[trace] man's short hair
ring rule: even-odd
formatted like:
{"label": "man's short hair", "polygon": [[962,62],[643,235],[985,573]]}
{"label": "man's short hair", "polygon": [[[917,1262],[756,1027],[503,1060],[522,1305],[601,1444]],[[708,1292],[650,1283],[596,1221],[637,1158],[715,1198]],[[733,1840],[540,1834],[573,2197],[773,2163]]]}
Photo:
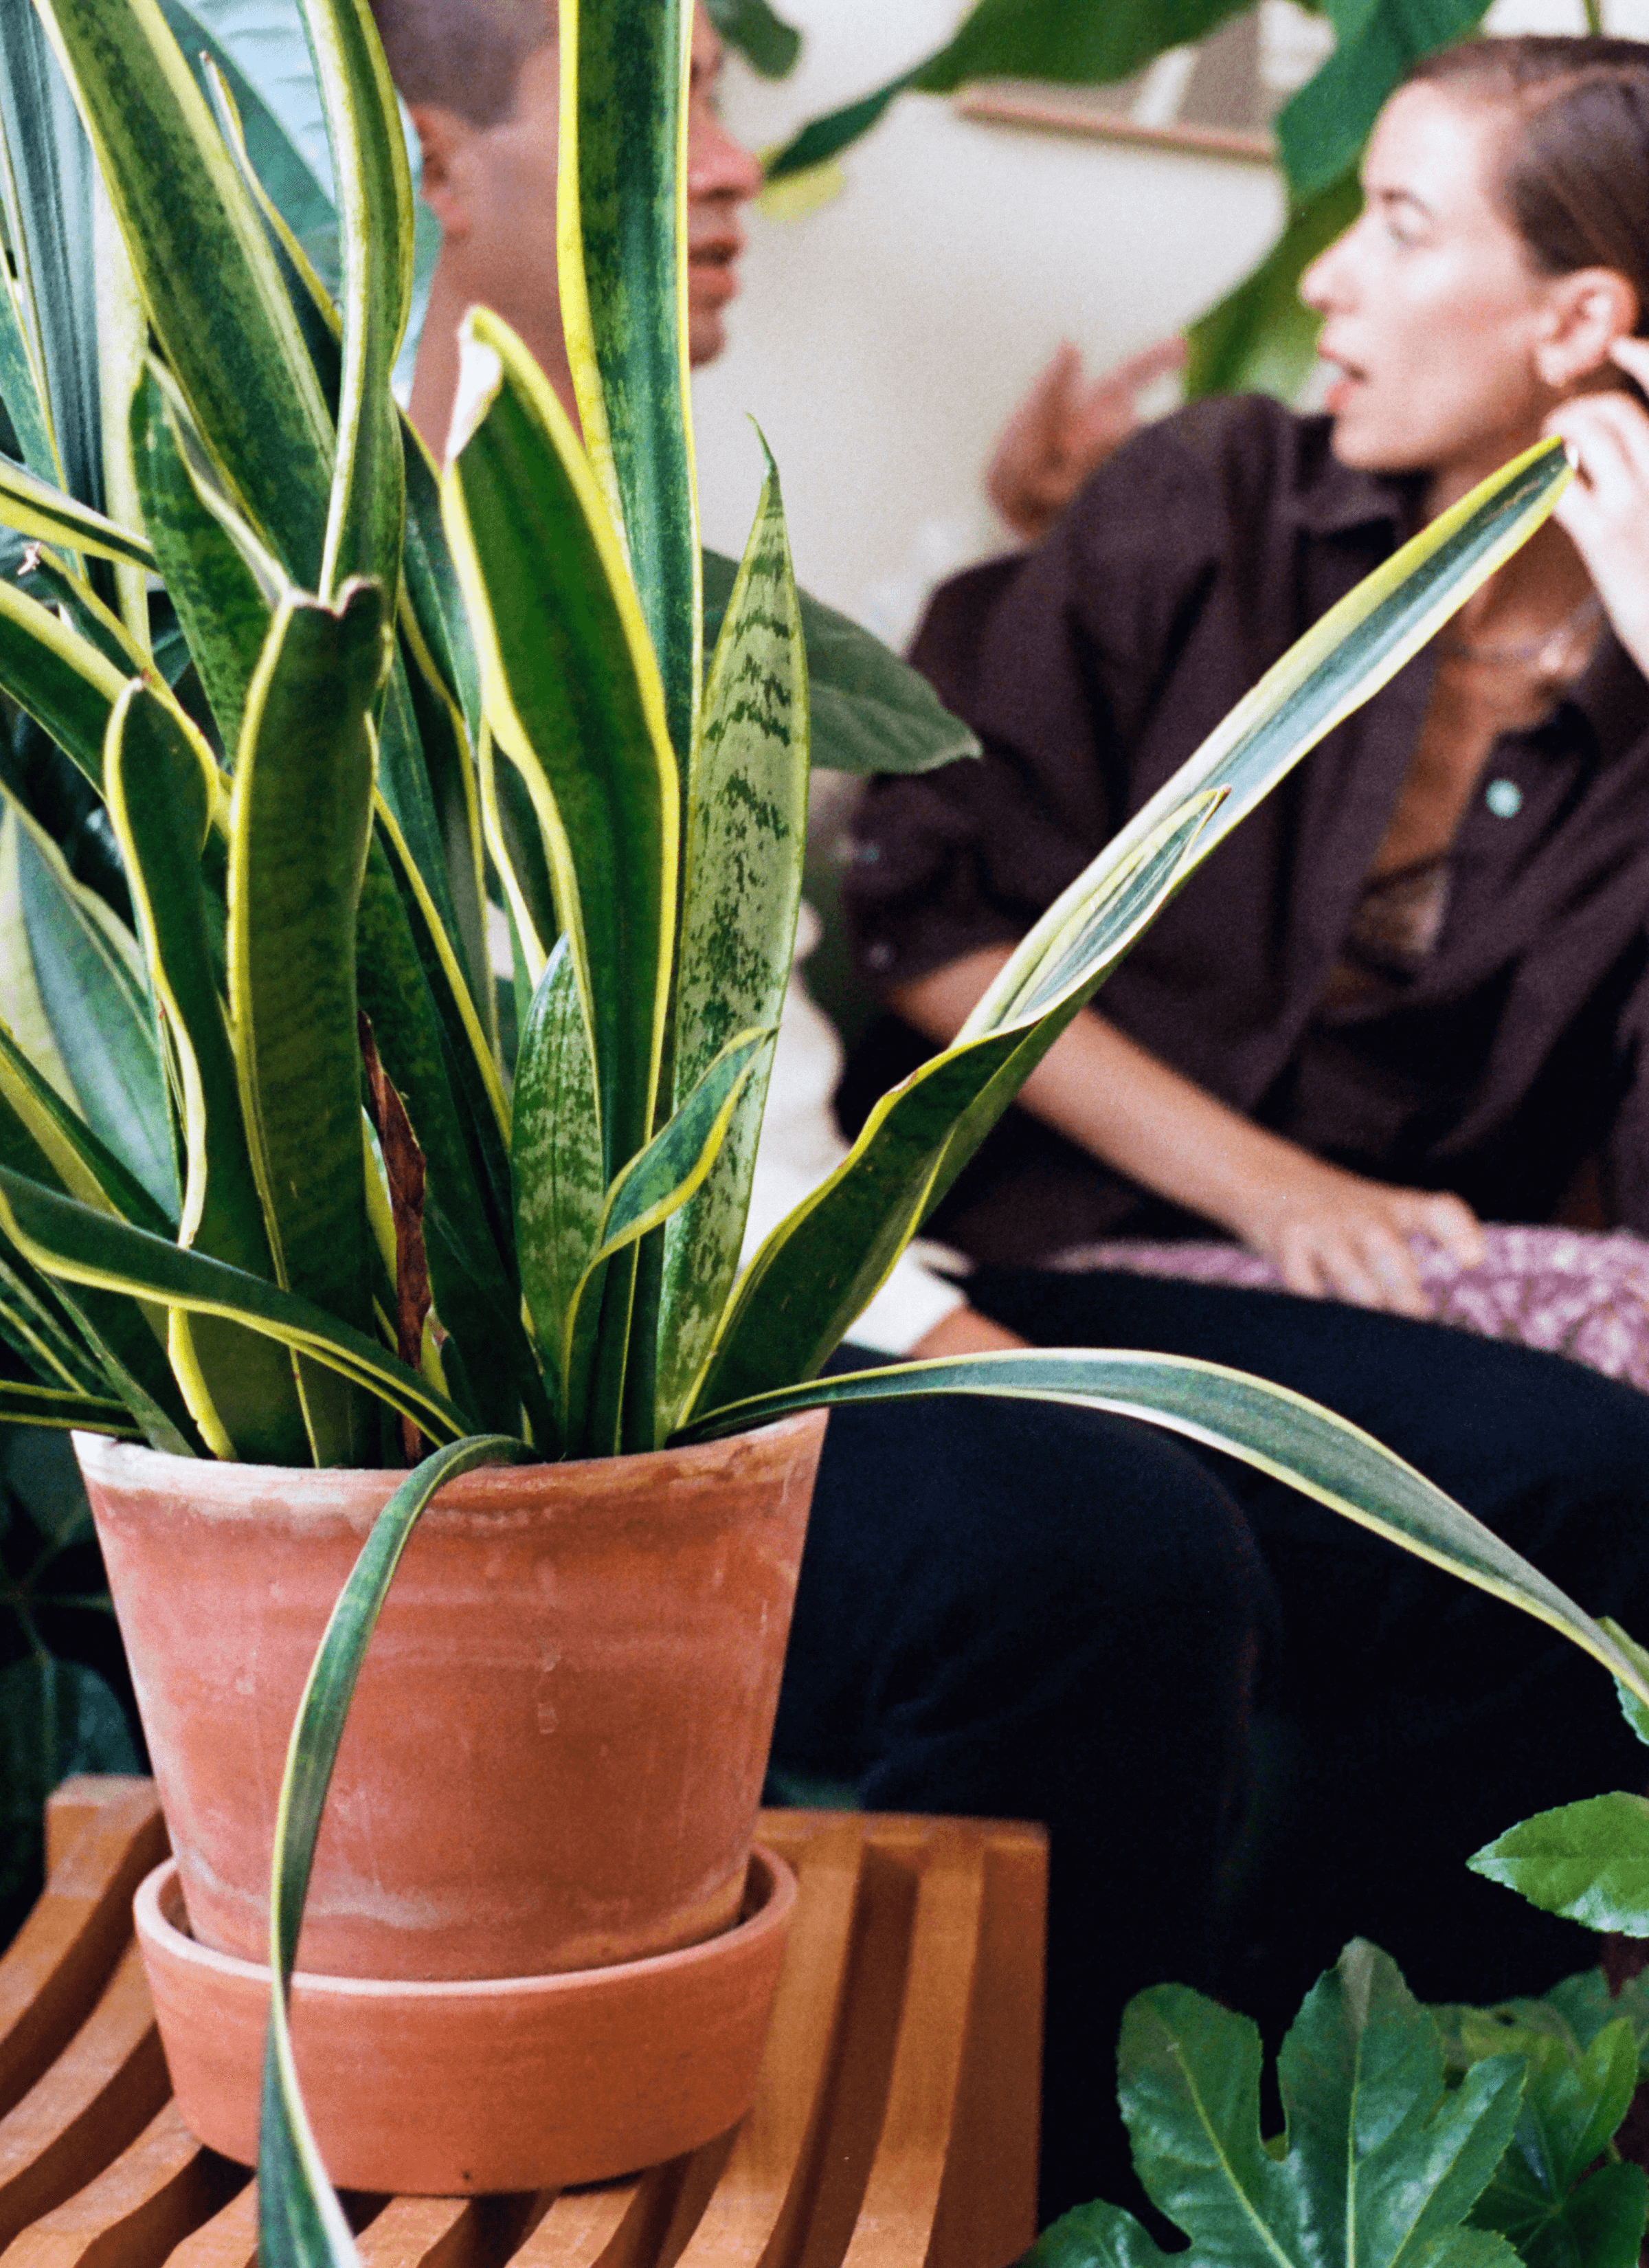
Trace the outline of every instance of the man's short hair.
{"label": "man's short hair", "polygon": [[395,86],[408,105],[438,105],[484,129],[507,116],[512,107],[520,69],[526,57],[556,33],[556,0],[370,0]]}

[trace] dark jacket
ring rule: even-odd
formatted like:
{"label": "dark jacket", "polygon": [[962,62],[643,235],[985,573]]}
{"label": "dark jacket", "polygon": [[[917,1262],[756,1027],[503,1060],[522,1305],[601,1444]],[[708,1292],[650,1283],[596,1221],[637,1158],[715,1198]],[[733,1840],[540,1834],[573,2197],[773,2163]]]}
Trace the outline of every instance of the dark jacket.
{"label": "dark jacket", "polygon": [[[1583,1159],[1601,1146],[1610,1211],[1628,1226],[1649,1230],[1649,1134],[1644,1044],[1649,1031],[1649,686],[1608,632],[1586,674],[1543,724],[1499,740],[1456,836],[1448,916],[1434,953],[1406,986],[1328,1019],[1321,1004],[1358,892],[1388,823],[1424,711],[1432,665],[1424,652],[1314,751],[1223,844],[1111,976],[1097,1004],[1121,1028],[1214,1094],[1324,1158],[1390,1182],[1455,1189],[1486,1219],[1545,1219]],[[915,977],[983,946],[1017,939],[1293,640],[1414,529],[1417,484],[1347,470],[1329,454],[1327,423],[1254,397],[1202,401],[1140,434],[1096,474],[1041,547],[959,576],[934,596],[912,659],[983,740],[983,761],[874,784],[862,809],[847,894],[862,963],[873,983]],[[952,1196],[939,1228],[979,1257],[1026,1262],[1100,1235],[1205,1231],[1015,1112]],[[884,1035],[849,1076],[848,1113],[924,1050]],[[1521,795],[1514,816],[1498,816],[1486,791],[1508,780]]]}

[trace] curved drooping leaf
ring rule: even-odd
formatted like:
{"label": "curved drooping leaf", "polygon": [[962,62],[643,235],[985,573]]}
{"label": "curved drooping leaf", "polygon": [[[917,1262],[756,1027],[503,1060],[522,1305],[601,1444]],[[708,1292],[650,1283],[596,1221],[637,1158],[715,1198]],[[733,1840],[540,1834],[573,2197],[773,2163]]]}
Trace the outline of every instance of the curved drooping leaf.
{"label": "curved drooping leaf", "polygon": [[[180,1090],[186,1170],[178,1241],[257,1276],[275,1273],[262,1207],[242,1118],[236,1059],[217,981],[201,858],[217,783],[155,696],[136,681],[125,691],[111,719],[105,756],[108,808],[122,852],[153,983],[168,1028]],[[176,1314],[169,1333],[172,1358],[196,1422],[216,1454],[291,1466],[305,1462],[308,1444],[290,1359],[269,1340],[220,1320]]]}
{"label": "curved drooping leaf", "polygon": [[1076,1403],[1141,1418],[1241,1459],[1377,1534],[1549,1624],[1589,1653],[1639,1697],[1649,1700],[1649,1678],[1595,1620],[1472,1515],[1358,1427],[1291,1390],[1219,1366],[1168,1355],[1105,1350],[1031,1350],[898,1364],[785,1387],[710,1410],[682,1429],[683,1440],[718,1438],[804,1408],[936,1393],[997,1394]]}
{"label": "curved drooping leaf", "polygon": [[[324,556],[333,429],[260,217],[155,0],[41,0],[89,123],[106,185],[159,344],[231,490],[298,582],[313,588]],[[164,200],[145,194],[158,173],[167,181]]]}
{"label": "curved drooping leaf", "polygon": [[[382,591],[374,584],[347,585],[337,608],[293,596],[282,604],[250,689],[235,776],[229,869],[228,977],[242,1114],[277,1280],[359,1332],[372,1329],[356,981],[357,909],[372,821],[373,752],[371,720],[390,649]],[[335,1375],[300,1365],[299,1381],[317,1463],[372,1463],[371,1411]]]}
{"label": "curved drooping leaf", "polygon": [[109,714],[125,677],[92,643],[63,622],[52,610],[0,578],[0,691],[32,717],[101,792],[101,751]]}
{"label": "curved drooping leaf", "polygon": [[357,2256],[343,2213],[327,2176],[304,2107],[294,2066],[288,2020],[288,2000],[312,1866],[330,1778],[363,1659],[402,1552],[423,1511],[445,1482],[484,1464],[516,1462],[529,1453],[508,1437],[482,1435],[437,1450],[403,1480],[379,1515],[328,1624],[298,1706],[277,1800],[270,1889],[270,1965],[278,1983],[271,1999],[265,2059],[260,2141],[259,2257],[265,2268],[352,2268]]}
{"label": "curved drooping leaf", "polygon": [[281,1343],[308,1364],[322,1364],[414,1422],[432,1439],[457,1439],[467,1431],[463,1414],[445,1395],[379,1345],[298,1295],[59,1197],[0,1166],[0,1233],[54,1281],[114,1296],[109,1305],[129,1317],[135,1300],[241,1323]]}
{"label": "curved drooping leaf", "polygon": [[[689,787],[673,1058],[674,1094],[686,1097],[739,1029],[777,1027],[789,980],[800,898],[807,814],[809,683],[777,476],[770,460],[755,524],[712,659]],[[770,1054],[747,1081],[724,1144],[701,1189],[670,1219],[664,1233],[657,1340],[656,1425],[660,1440],[674,1429],[709,1354],[738,1270],[770,1067]]]}
{"label": "curved drooping leaf", "polygon": [[[798,599],[806,663],[810,720],[810,761],[813,767],[864,776],[921,772],[980,754],[979,741],[969,727],[942,706],[928,681],[858,623],[799,590]],[[712,650],[722,628],[740,563],[711,549],[703,552],[705,641]]]}
{"label": "curved drooping leaf", "polygon": [[448,530],[482,658],[488,718],[500,747],[522,774],[537,816],[562,919],[590,1003],[608,1180],[652,1136],[675,924],[679,792],[658,673],[614,528],[563,409],[513,332],[479,310],[467,318],[461,401],[444,491]]}
{"label": "curved drooping leaf", "polygon": [[558,188],[557,269],[565,335],[585,440],[616,513],[663,686],[666,725],[680,764],[688,764],[701,672],[700,566],[691,431],[686,267],[685,139],[692,9],[665,4],[637,11],[563,0],[560,13],[563,146]]}
{"label": "curved drooping leaf", "polygon": [[64,1100],[18,1046],[4,1019],[0,1019],[0,1103],[20,1121],[60,1186],[85,1202],[106,1205],[124,1218],[158,1234],[172,1234],[174,1226],[137,1180]]}

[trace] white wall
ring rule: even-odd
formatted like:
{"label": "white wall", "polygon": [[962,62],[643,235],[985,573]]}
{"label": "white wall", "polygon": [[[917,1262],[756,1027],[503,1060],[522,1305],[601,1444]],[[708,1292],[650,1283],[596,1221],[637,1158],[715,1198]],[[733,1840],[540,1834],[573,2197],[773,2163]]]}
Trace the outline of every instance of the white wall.
{"label": "white wall", "polygon": [[[731,310],[729,350],[696,383],[696,423],[706,540],[739,551],[759,488],[759,453],[746,417],[758,417],[781,468],[799,578],[818,594],[896,638],[906,632],[923,585],[999,541],[979,500],[978,475],[1002,420],[1064,335],[1079,344],[1095,369],[1185,324],[1242,275],[1271,240],[1282,210],[1277,180],[1262,166],[1049,135],[964,120],[942,99],[907,96],[845,159],[846,187],[834,201],[799,220],[752,217],[742,298]],[[730,59],[723,107],[730,127],[754,148],[772,147],[803,119],[863,92],[943,40],[961,13],[960,0],[779,0],[806,35],[802,62],[791,79],[769,85]],[[1498,0],[1497,28],[1580,30],[1580,0]],[[1649,37],[1649,0],[1605,0],[1609,29]]]}

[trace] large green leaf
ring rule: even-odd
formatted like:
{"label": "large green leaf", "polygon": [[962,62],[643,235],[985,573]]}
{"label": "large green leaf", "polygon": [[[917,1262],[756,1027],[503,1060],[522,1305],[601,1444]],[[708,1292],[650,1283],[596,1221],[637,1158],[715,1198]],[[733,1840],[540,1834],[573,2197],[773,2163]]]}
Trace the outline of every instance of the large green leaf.
{"label": "large green leaf", "polygon": [[0,691],[33,718],[100,792],[101,751],[109,713],[124,677],[92,643],[62,622],[54,611],[0,578]]}
{"label": "large green leaf", "polygon": [[1542,1813],[1519,1823],[1477,1852],[1468,1862],[1474,1871],[1518,1891],[1543,1911],[1564,1915],[1595,1930],[1649,1937],[1649,1799],[1618,1791]]}
{"label": "large green leaf", "polygon": [[[813,767],[858,775],[920,772],[979,754],[979,742],[968,725],[943,708],[927,681],[855,622],[801,591],[798,594],[807,671],[810,718],[810,761]],[[703,554],[705,639],[711,647],[720,633],[740,563],[708,549]]]}
{"label": "large green leaf", "polygon": [[[790,976],[806,843],[809,749],[807,671],[777,476],[770,460],[755,524],[712,660],[689,791],[673,1071],[677,1103],[690,1092],[737,1031],[777,1026]],[[660,1440],[674,1429],[709,1353],[738,1270],[771,1057],[747,1079],[719,1155],[700,1189],[665,1228],[657,1342],[656,1429]]]}
{"label": "large green leaf", "polygon": [[783,77],[793,68],[801,50],[801,33],[777,15],[766,0],[708,0],[708,12],[719,35],[728,45],[737,48],[757,71],[769,77]]}
{"label": "large green leaf", "polygon": [[[1517,2257],[1501,2238],[1463,2224],[1505,2148],[1517,2117],[1524,2067],[1515,2056],[1476,2065],[1454,2091],[1446,2089],[1438,2031],[1386,1955],[1355,1940],[1308,1996],[1285,2040],[1277,2066],[1286,2132],[1275,2145],[1263,2139],[1260,2121],[1261,2040],[1255,2025],[1181,1985],[1154,1986],[1128,2005],[1119,2051],[1120,2095],[1139,2176],[1154,2205],[1191,2235],[1191,2257],[1232,2268],[1395,2268],[1399,2261],[1438,2268],[1513,2268]],[[1046,2231],[1027,2257],[1034,2268],[1083,2268],[1093,2261],[1153,2268],[1167,2258],[1130,2214],[1104,2205],[1079,2208]]]}
{"label": "large green leaf", "polygon": [[894,96],[907,89],[944,93],[980,77],[1020,77],[1067,84],[1103,84],[1126,77],[1167,48],[1202,38],[1248,4],[1249,0],[979,0],[946,45],[872,92],[807,124],[766,165],[771,181],[828,160],[877,122]]}
{"label": "large green leaf", "polygon": [[[297,597],[282,604],[252,686],[236,770],[231,847],[227,948],[231,1005],[243,1115],[278,1281],[358,1331],[372,1328],[369,1250],[362,1143],[356,961],[356,912],[372,826],[373,756],[371,721],[390,650],[383,594],[377,585],[347,585],[336,608]],[[357,1394],[304,1366],[298,1373],[316,1462],[372,1463],[369,1413]]]}
{"label": "large green leaf", "polygon": [[1485,12],[1487,0],[1331,0],[1328,9],[1339,35],[1334,54],[1283,109],[1277,121],[1279,153],[1295,199],[1310,199],[1352,171],[1380,107],[1418,59],[1473,32]]}
{"label": "large green leaf", "polygon": [[591,1012],[608,1180],[651,1138],[658,1095],[675,916],[680,795],[657,669],[610,520],[565,414],[525,348],[497,318],[474,311],[466,322],[462,405],[453,429],[462,438],[445,475],[447,527],[482,656],[489,723],[530,791],[557,898]]}
{"label": "large green leaf", "polygon": [[271,1999],[263,2080],[259,2182],[259,2257],[265,2268],[351,2268],[357,2256],[341,2205],[328,2181],[304,2109],[291,2050],[288,2002],[309,1880],[329,1782],[361,1664],[404,1548],[421,1513],[445,1482],[482,1465],[517,1461],[526,1454],[519,1441],[483,1434],[438,1450],[403,1480],[379,1514],[328,1624],[297,1712],[277,1801],[270,1889],[270,1964],[278,1983]]}
{"label": "large green leaf", "polygon": [[524,1293],[546,1374],[556,1381],[563,1426],[574,1440],[582,1432],[590,1329],[576,1377],[571,1333],[581,1290],[600,1241],[607,1182],[590,1035],[589,1010],[569,939],[562,938],[550,955],[522,1026],[516,1070],[512,1147],[517,1252]]}
{"label": "large green leaf", "polygon": [[48,1184],[62,1187],[85,1202],[103,1205],[157,1233],[170,1234],[175,1225],[153,1201],[150,1195],[29,1059],[0,1018],[0,1105],[14,1116],[40,1154],[40,1164],[48,1166]]}
{"label": "large green leaf", "polygon": [[[85,1287],[112,1311],[136,1321],[133,1301],[154,1302],[195,1314],[217,1316],[264,1333],[312,1365],[321,1364],[414,1422],[432,1439],[458,1439],[468,1431],[463,1414],[447,1396],[373,1340],[343,1324],[307,1300],[58,1196],[0,1166],[0,1239],[9,1240],[32,1264],[58,1283]],[[180,1425],[194,1430],[166,1372],[166,1388],[180,1413]],[[153,1446],[183,1447],[181,1430],[169,1446],[147,1434]],[[90,1298],[76,1304],[99,1314]]]}
{"label": "large green leaf", "polygon": [[154,566],[153,556],[144,537],[81,504],[9,459],[0,458],[0,521],[26,535],[56,545],[147,568]]}
{"label": "large green leaf", "polygon": [[1638,2051],[1631,2022],[1618,2020],[1603,2026],[1583,2051],[1572,2051],[1564,2040],[1512,2027],[1486,2027],[1489,2053],[1520,2053],[1527,2067],[1524,2097],[1511,2146],[1472,2213],[1473,2225],[1496,2230],[1512,2242],[1527,2268],[1635,2268],[1649,2210],[1649,2179],[1639,2166],[1601,2162],[1632,2101],[1638,2080]]}
{"label": "large green leaf", "polygon": [[[155,695],[134,681],[112,716],[104,762],[109,812],[121,850],[153,982],[166,1020],[178,1073],[185,1138],[186,1174],[178,1241],[258,1276],[274,1273],[262,1208],[242,1119],[236,1059],[217,981],[201,855],[217,784]],[[196,1421],[216,1454],[290,1466],[305,1462],[308,1445],[290,1359],[267,1339],[218,1319],[173,1316],[170,1354]]]}
{"label": "large green leaf", "polygon": [[[261,222],[155,0],[41,0],[77,89],[114,208],[162,350],[232,492],[298,582],[313,586],[324,556],[333,429]],[[163,177],[167,193],[157,199],[150,185]]]}
{"label": "large green leaf", "polygon": [[1262,263],[1190,328],[1184,383],[1188,397],[1240,391],[1264,391],[1291,401],[1313,367],[1321,317],[1304,306],[1298,292],[1304,269],[1354,221],[1361,206],[1361,190],[1354,172],[1330,184],[1292,210],[1283,233]]}
{"label": "large green leaf", "polygon": [[688,0],[660,0],[641,11],[563,0],[560,11],[563,136],[558,202],[558,277],[567,342],[585,438],[600,471],[609,474],[642,609],[662,679],[668,729],[679,759],[687,763],[695,725],[700,667],[700,568],[691,438],[687,297],[685,136],[692,8]]}

